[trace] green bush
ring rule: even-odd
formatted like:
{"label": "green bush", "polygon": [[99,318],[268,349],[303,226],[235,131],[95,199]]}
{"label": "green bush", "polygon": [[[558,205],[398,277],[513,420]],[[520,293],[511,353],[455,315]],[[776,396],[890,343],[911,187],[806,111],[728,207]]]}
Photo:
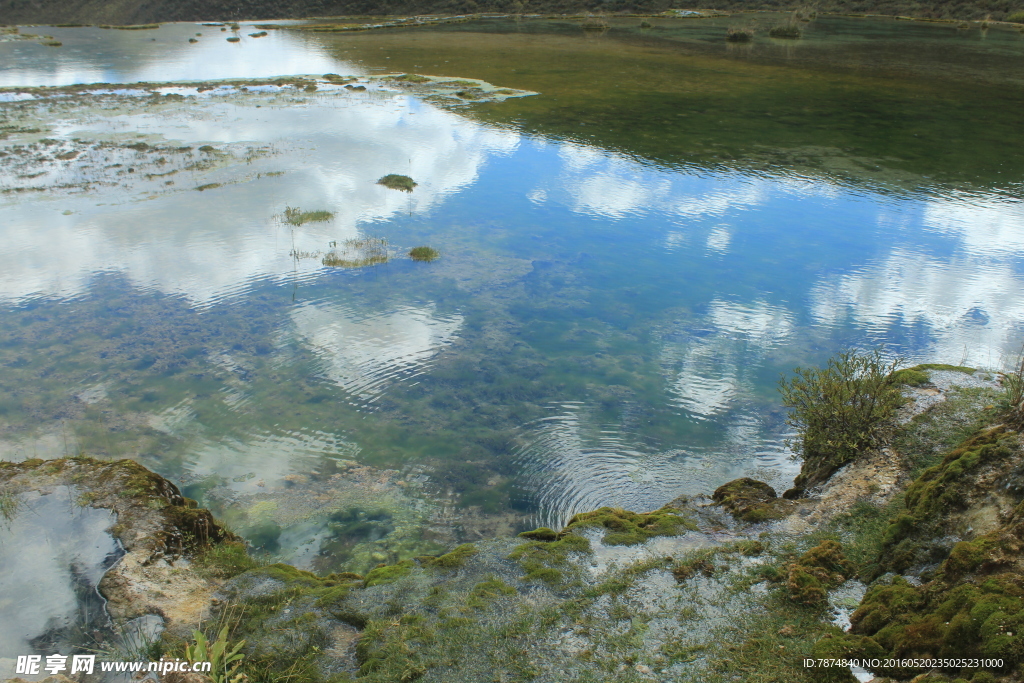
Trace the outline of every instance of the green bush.
{"label": "green bush", "polygon": [[1024,23],[1024,10],[1020,10],[1011,13],[1006,17],[1006,21],[1010,22],[1019,23]]}
{"label": "green bush", "polygon": [[825,369],[810,369],[796,368],[793,378],[780,380],[779,387],[784,405],[792,410],[787,421],[798,430],[798,442],[805,462],[794,486],[799,489],[823,482],[837,469],[852,460],[865,449],[879,447],[895,432],[895,412],[905,402],[898,377],[894,373],[901,359],[885,362],[879,349],[868,353],[853,351],[843,352],[830,359]]}

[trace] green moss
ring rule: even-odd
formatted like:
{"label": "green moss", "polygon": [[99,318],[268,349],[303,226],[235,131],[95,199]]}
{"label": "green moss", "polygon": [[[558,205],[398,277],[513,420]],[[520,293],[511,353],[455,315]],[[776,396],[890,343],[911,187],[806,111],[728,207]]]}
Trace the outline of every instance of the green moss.
{"label": "green moss", "polygon": [[518,594],[516,589],[498,578],[492,577],[484,581],[476,584],[470,592],[467,601],[467,606],[477,609],[481,609],[487,606],[491,602],[503,596]]}
{"label": "green moss", "polygon": [[532,541],[519,546],[509,555],[507,559],[518,560],[525,573],[525,580],[539,580],[551,583],[559,583],[563,577],[563,571],[557,567],[564,567],[571,552],[590,552],[590,542],[584,537],[570,533],[565,533],[559,540],[550,542],[540,541]]}
{"label": "green moss", "polygon": [[[942,535],[944,521],[950,513],[963,509],[969,501],[971,483],[975,472],[980,465],[1014,457],[1017,452],[1016,436],[1002,427],[981,431],[946,454],[938,464],[928,468],[908,487],[904,501],[905,508],[891,520],[883,535],[879,571],[890,570],[899,572],[924,559],[920,556],[920,544],[918,540]],[[953,566],[959,567],[959,560],[970,563],[966,545]]]}
{"label": "green moss", "polygon": [[541,527],[534,530],[519,533],[518,537],[530,540],[551,542],[558,540],[558,533],[547,527]]}
{"label": "green moss", "polygon": [[792,501],[779,499],[775,490],[766,483],[749,478],[741,478],[720,486],[713,494],[712,499],[727,510],[736,518],[746,522],[757,523],[775,519],[780,519],[789,515],[796,504]]}
{"label": "green moss", "polygon": [[389,174],[379,179],[376,183],[386,187],[407,192],[411,192],[416,184],[411,177],[397,174]]}
{"label": "green moss", "polygon": [[978,371],[976,368],[946,364],[926,363],[928,364],[920,364],[909,369],[916,371],[932,370],[945,371],[952,371],[961,372],[969,374],[973,374]]}
{"label": "green moss", "polygon": [[787,583],[790,599],[796,602],[811,606],[823,606],[827,598],[827,592],[841,584],[854,575],[854,565],[843,554],[841,545],[833,540],[826,540],[804,553],[796,562],[789,565]]}
{"label": "green moss", "polygon": [[367,588],[372,586],[392,583],[409,574],[414,566],[413,560],[404,560],[393,565],[380,566],[367,573],[364,584]]}
{"label": "green moss", "polygon": [[602,528],[607,530],[602,540],[605,545],[633,545],[641,543],[652,537],[664,535],[674,535],[697,529],[696,524],[688,518],[683,516],[677,508],[665,507],[650,513],[636,513],[617,508],[603,507],[595,511],[577,514],[570,521],[563,533],[588,528]]}
{"label": "green moss", "polygon": [[423,566],[433,567],[443,569],[455,569],[464,565],[467,560],[478,552],[476,548],[473,544],[464,544],[459,546],[447,553],[437,557],[425,556],[421,556],[415,559],[420,561]]}
{"label": "green moss", "polygon": [[893,375],[893,379],[899,384],[910,386],[922,386],[930,383],[930,378],[927,372],[918,369],[910,368],[896,371]]}

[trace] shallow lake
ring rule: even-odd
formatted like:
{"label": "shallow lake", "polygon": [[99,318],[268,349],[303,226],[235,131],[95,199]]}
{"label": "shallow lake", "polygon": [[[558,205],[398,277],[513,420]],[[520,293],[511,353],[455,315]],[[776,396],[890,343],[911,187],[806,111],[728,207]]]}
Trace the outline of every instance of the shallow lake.
{"label": "shallow lake", "polygon": [[[999,369],[1024,340],[1024,150],[1018,145],[1024,110],[1024,38],[1016,29],[829,17],[807,23],[799,40],[769,39],[770,14],[705,19],[614,19],[608,31],[584,31],[571,20],[499,20],[353,33],[222,27],[179,24],[148,30],[30,27],[0,40],[0,325],[0,457],[12,460],[73,454],[134,458],[169,478],[269,554],[317,570],[366,568],[482,537],[565,523],[574,513],[609,504],[642,511],[750,475],[787,489],[800,466],[790,458],[776,384],[781,372],[822,363],[838,349],[881,346],[908,362],[947,362]],[[468,80],[441,93],[382,75],[403,72]],[[418,185],[409,193],[376,184],[385,174],[409,175]],[[753,26],[752,44],[726,44],[727,27]],[[45,93],[24,88],[96,83],[125,84]],[[436,248],[439,259],[418,263],[407,255],[416,245]],[[289,209],[330,212],[329,221],[300,220]],[[258,80],[300,74],[319,79],[281,85]],[[132,89],[138,80],[179,85]]]}

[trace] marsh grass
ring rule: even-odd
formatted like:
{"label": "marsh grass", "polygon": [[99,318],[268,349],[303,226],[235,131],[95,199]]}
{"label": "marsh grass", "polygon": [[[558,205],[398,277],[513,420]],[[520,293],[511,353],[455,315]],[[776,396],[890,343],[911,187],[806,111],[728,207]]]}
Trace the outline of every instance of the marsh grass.
{"label": "marsh grass", "polygon": [[791,21],[783,24],[772,27],[769,31],[769,36],[781,39],[799,39],[802,35],[802,31],[799,25],[795,21]]}
{"label": "marsh grass", "polygon": [[386,238],[378,237],[369,237],[358,239],[346,240],[339,246],[335,247],[323,257],[321,262],[324,266],[342,268],[356,268],[384,264],[389,260],[388,245]]}
{"label": "marsh grass", "polygon": [[388,174],[378,180],[377,184],[382,185],[388,188],[408,192],[412,192],[414,187],[418,185],[411,177],[398,174]]}
{"label": "marsh grass", "polygon": [[286,207],[284,214],[284,221],[290,225],[299,226],[306,223],[317,222],[325,222],[330,220],[334,217],[334,213],[326,210],[303,211],[299,208],[295,207]]}
{"label": "marsh grass", "polygon": [[1003,395],[1001,399],[1003,413],[1007,422],[1013,427],[1018,429],[1024,426],[1024,348],[1022,348],[1013,369],[1002,374]]}
{"label": "marsh grass", "polygon": [[734,43],[747,43],[753,41],[754,32],[752,29],[744,28],[728,28],[726,36],[726,41]]}

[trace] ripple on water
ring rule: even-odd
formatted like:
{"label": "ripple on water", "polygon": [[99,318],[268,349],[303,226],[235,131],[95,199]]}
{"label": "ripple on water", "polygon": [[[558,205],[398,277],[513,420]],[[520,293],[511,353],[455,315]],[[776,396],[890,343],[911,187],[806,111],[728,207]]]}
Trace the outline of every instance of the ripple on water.
{"label": "ripple on water", "polygon": [[13,658],[20,654],[66,652],[72,643],[82,644],[80,639],[88,630],[105,625],[107,620],[103,600],[96,588],[103,575],[123,554],[123,549],[106,530],[117,518],[108,510],[79,506],[76,501],[78,493],[71,487],[60,487],[46,495],[34,492],[22,494],[10,519],[0,520],[0,630],[0,677],[13,676]]}

